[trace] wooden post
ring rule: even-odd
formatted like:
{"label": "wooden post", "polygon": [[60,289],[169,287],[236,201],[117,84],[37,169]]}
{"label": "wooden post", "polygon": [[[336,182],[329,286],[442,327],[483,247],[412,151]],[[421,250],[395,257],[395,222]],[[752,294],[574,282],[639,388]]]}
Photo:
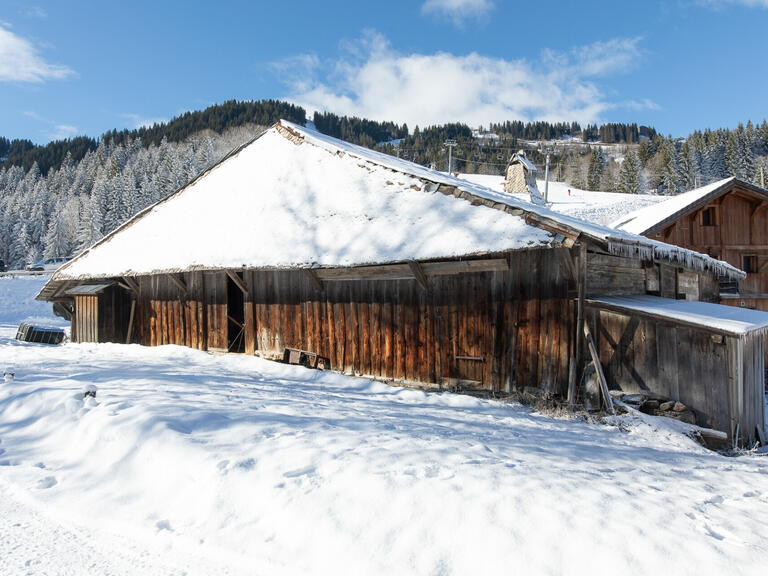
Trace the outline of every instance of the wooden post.
{"label": "wooden post", "polygon": [[600,386],[604,402],[606,407],[611,414],[615,416],[615,410],[609,393],[606,379],[599,358],[598,353],[591,334],[585,323],[584,328],[584,335],[588,345],[592,360],[599,378]]}
{"label": "wooden post", "polygon": [[569,377],[568,400],[571,409],[575,405],[576,395],[576,386],[577,376],[581,373],[580,368],[583,354],[582,337],[585,328],[584,319],[584,304],[586,296],[587,272],[587,250],[586,243],[582,241],[579,247],[579,263],[578,286],[577,315],[575,342],[575,358],[571,360],[574,368],[569,370]]}
{"label": "wooden post", "polygon": [[131,303],[131,308],[130,312],[128,328],[125,343],[130,344],[131,342],[133,331],[135,314],[136,300],[132,298]]}

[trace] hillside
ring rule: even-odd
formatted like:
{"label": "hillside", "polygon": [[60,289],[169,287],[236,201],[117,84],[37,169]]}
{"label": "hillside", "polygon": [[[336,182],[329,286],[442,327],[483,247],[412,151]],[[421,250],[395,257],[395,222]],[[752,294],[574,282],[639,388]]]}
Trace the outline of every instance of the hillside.
{"label": "hillside", "polygon": [[[18,268],[44,257],[71,255],[87,247],[140,210],[171,193],[282,116],[299,123],[307,121],[304,109],[285,102],[269,100],[257,102],[230,102],[185,114],[165,123],[130,131],[110,131],[97,140],[83,137],[37,146],[28,141],[11,141],[0,138],[0,157],[7,157],[0,167],[0,258]],[[477,130],[458,123],[421,128],[325,113],[314,113],[313,124],[324,133],[436,169],[448,169],[447,141],[452,141],[451,156],[452,169],[467,174],[502,175],[510,157],[521,147],[542,170],[548,153],[551,157],[550,178],[574,189],[632,194],[675,194],[733,175],[762,185],[768,161],[768,124],[739,126],[736,130],[697,131],[685,139],[658,136],[653,129],[631,124],[611,124],[582,127],[575,123],[508,122]]]}

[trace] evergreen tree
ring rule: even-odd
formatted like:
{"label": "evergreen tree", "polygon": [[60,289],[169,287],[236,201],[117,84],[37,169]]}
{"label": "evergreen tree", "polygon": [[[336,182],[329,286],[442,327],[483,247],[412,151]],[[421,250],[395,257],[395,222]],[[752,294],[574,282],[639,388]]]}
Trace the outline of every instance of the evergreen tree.
{"label": "evergreen tree", "polygon": [[640,162],[637,156],[634,152],[628,152],[621,165],[616,191],[629,194],[638,194],[644,192],[641,188],[641,169]]}
{"label": "evergreen tree", "polygon": [[602,179],[605,166],[605,157],[600,147],[596,147],[592,149],[589,163],[587,179],[587,189],[592,190],[600,190],[601,181]]}

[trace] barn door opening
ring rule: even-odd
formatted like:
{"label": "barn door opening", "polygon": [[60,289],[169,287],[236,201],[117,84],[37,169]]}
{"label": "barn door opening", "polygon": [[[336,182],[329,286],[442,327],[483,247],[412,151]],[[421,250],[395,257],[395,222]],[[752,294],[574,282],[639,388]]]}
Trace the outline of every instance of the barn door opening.
{"label": "barn door opening", "polygon": [[227,274],[227,347],[229,352],[241,353],[245,353],[244,325],[245,319],[244,304],[244,295],[240,287]]}

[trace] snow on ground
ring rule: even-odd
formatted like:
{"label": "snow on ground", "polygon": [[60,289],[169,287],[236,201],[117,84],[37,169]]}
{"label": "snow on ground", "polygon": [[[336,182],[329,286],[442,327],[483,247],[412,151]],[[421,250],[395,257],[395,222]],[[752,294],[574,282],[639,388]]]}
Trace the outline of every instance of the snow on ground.
{"label": "snow on ground", "polygon": [[[625,215],[635,210],[664,201],[667,197],[644,194],[627,194],[593,191],[587,191],[572,187],[565,183],[550,181],[548,190],[549,208],[556,212],[606,226]],[[460,177],[474,183],[482,185],[497,191],[504,191],[504,177],[491,175],[463,174]],[[537,187],[543,195],[545,188],[545,180],[537,180]],[[515,198],[529,201],[528,194],[514,194]]]}
{"label": "snow on ground", "polygon": [[[768,457],[729,458],[707,451],[684,436],[624,416],[621,428],[553,418],[522,407],[452,394],[433,394],[236,355],[214,355],[174,346],[69,344],[55,347],[12,341],[12,313],[3,309],[0,331],[0,365],[14,364],[16,379],[0,384],[0,574],[508,574],[763,574],[768,561]],[[34,285],[0,281],[0,303],[35,294]],[[83,389],[95,384],[97,397],[83,399]],[[16,304],[17,315],[29,314],[27,306]]]}

